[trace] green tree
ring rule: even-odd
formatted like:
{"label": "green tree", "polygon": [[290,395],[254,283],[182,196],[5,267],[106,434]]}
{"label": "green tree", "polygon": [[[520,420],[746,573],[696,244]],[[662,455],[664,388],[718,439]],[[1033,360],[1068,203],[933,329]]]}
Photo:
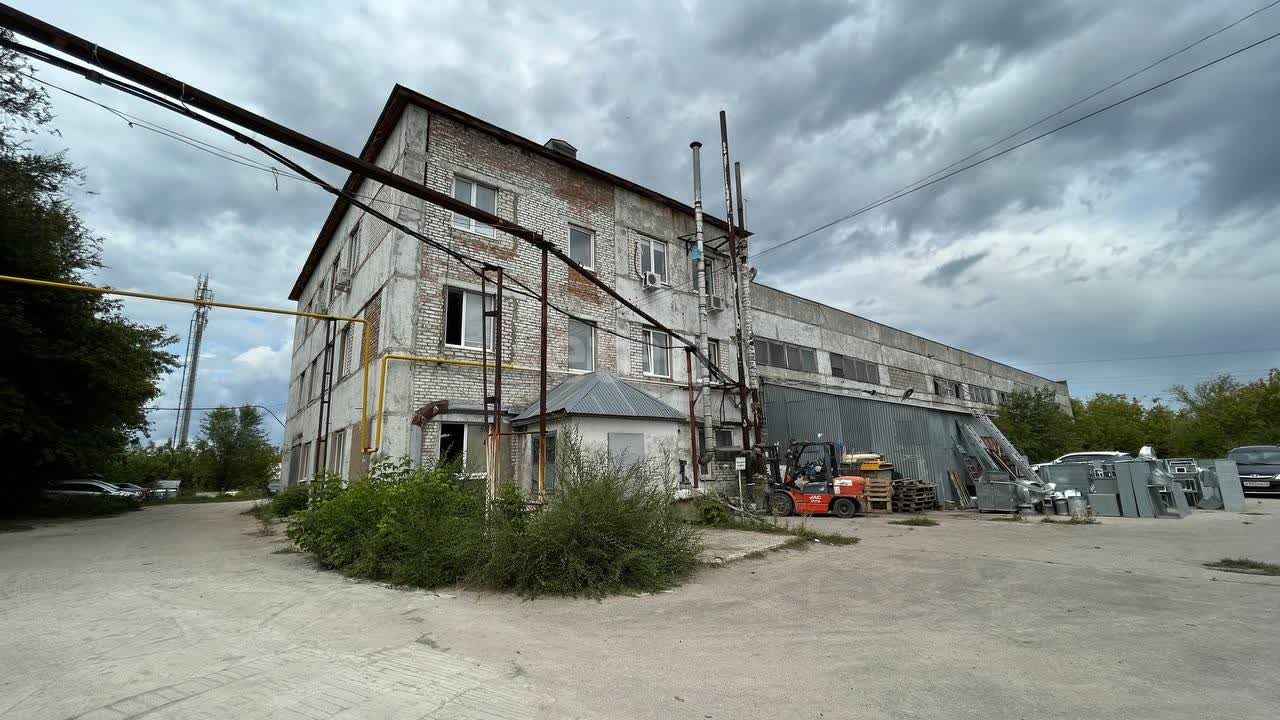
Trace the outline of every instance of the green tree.
{"label": "green tree", "polygon": [[1051,460],[1075,448],[1078,442],[1074,430],[1072,418],[1057,404],[1053,390],[1043,388],[1027,390],[1014,390],[1000,406],[995,422],[999,428],[1019,450],[1034,462]]}
{"label": "green tree", "polygon": [[[0,357],[0,447],[5,450],[7,489],[20,505],[36,497],[43,482],[79,471],[100,470],[126,450],[132,437],[149,429],[144,406],[159,395],[158,381],[176,362],[164,348],[175,340],[161,328],[132,324],[121,315],[121,303],[93,294],[0,283],[0,333],[7,345]],[[100,241],[82,223],[66,194],[81,178],[63,154],[41,154],[30,150],[24,138],[30,133],[44,130],[51,119],[47,96],[27,83],[28,65],[14,52],[0,49],[0,241],[0,274],[66,282],[85,282],[86,276],[100,267]]]}
{"label": "green tree", "polygon": [[1080,448],[1090,450],[1117,450],[1134,454],[1145,444],[1157,444],[1149,435],[1145,409],[1138,401],[1123,394],[1098,393],[1086,401],[1073,403],[1075,432]]}
{"label": "green tree", "polygon": [[1248,383],[1243,383],[1226,374],[1199,383],[1190,389],[1179,384],[1169,390],[1183,406],[1173,436],[1173,445],[1177,453],[1199,457],[1220,457],[1233,447],[1254,444],[1274,444],[1280,441],[1280,370],[1272,369],[1267,377]]}
{"label": "green tree", "polygon": [[277,451],[267,439],[262,427],[262,416],[253,406],[243,406],[237,409],[220,407],[207,413],[201,422],[202,440],[207,445],[200,454],[206,477],[215,489],[224,491],[235,488],[250,488],[265,489],[275,465],[279,459]]}

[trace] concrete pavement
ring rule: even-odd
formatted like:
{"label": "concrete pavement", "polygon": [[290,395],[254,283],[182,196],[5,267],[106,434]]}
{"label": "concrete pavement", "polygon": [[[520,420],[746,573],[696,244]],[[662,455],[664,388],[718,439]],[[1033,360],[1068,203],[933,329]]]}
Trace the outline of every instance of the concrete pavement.
{"label": "concrete pavement", "polygon": [[172,506],[0,536],[0,718],[385,718],[480,717],[738,718],[883,718],[1274,717],[1280,709],[1275,670],[1280,664],[1280,578],[1222,574],[1199,563],[1235,555],[1280,563],[1280,501],[1249,501],[1256,515],[1200,512],[1185,520],[1110,520],[1094,527],[988,522],[980,516],[938,513],[943,525],[932,528],[891,527],[883,517],[808,520],[819,529],[858,534],[860,545],[785,551],[706,570],[675,592],[592,601],[553,598],[530,601],[494,594],[407,591],[348,579],[316,569],[302,555],[282,553],[282,537],[259,537],[242,504]]}

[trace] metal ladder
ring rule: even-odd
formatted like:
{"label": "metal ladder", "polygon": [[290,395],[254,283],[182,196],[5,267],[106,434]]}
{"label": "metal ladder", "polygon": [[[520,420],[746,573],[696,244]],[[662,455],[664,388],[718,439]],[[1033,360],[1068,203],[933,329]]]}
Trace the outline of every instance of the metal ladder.
{"label": "metal ladder", "polygon": [[1012,464],[1025,480],[1039,481],[1038,475],[1032,469],[1028,460],[1009,440],[998,428],[986,414],[974,413],[974,417],[985,432],[994,439],[1004,454],[1011,460]]}
{"label": "metal ladder", "polygon": [[327,471],[329,430],[330,426],[332,401],[331,397],[334,356],[335,327],[333,319],[325,319],[325,345],[318,412],[319,414],[316,447],[316,473]]}

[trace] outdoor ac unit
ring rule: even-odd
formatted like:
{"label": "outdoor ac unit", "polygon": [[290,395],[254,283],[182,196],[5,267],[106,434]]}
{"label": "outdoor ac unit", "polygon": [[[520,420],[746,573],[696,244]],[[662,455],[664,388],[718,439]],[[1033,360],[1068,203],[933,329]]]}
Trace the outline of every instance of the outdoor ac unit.
{"label": "outdoor ac unit", "polygon": [[337,271],[334,280],[334,290],[340,292],[348,292],[351,288],[351,269],[343,268]]}
{"label": "outdoor ac unit", "polygon": [[726,300],[722,297],[713,295],[709,297],[709,308],[710,312],[720,312],[724,310],[726,305]]}
{"label": "outdoor ac unit", "polygon": [[658,273],[651,271],[643,273],[643,287],[646,289],[654,289],[660,287],[661,283],[661,277]]}

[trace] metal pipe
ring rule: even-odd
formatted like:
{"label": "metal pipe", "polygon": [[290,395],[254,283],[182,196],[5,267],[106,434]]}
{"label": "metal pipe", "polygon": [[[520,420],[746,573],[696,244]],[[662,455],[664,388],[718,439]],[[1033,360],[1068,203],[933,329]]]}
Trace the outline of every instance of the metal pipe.
{"label": "metal pipe", "polygon": [[[494,416],[490,441],[490,461],[487,467],[491,485],[490,490],[490,499],[496,499],[500,472],[501,451],[502,413],[502,312],[504,281],[504,269],[496,266],[496,289],[493,314],[494,345],[495,349],[493,407]],[[482,335],[484,330],[482,322]]]}
{"label": "metal pipe", "polygon": [[539,432],[538,475],[538,498],[541,502],[545,497],[545,481],[547,438],[546,434],[548,337],[548,306],[549,302],[548,285],[548,250],[544,245],[541,261],[541,325],[540,350]]}
{"label": "metal pipe", "polygon": [[[698,338],[699,348],[709,359],[708,314],[709,291],[706,281],[706,263],[704,237],[700,151],[702,143],[695,141],[690,144],[692,153],[695,237],[694,258],[696,265],[696,276],[695,281],[698,303]],[[700,378],[699,384],[703,386],[702,401],[704,441],[702,447],[704,452],[709,452],[714,446],[713,412],[710,389],[710,368],[704,377]],[[691,374],[690,383],[694,382]]]}
{"label": "metal pipe", "polygon": [[[469,367],[479,367],[483,364],[478,361],[453,359],[427,356],[418,356],[395,353],[386,353],[380,359],[379,386],[376,402],[375,437],[374,445],[365,452],[377,452],[381,446],[382,421],[385,405],[385,378],[389,361],[397,360]],[[508,364],[501,367],[508,369],[533,370],[532,369]]]}
{"label": "metal pipe", "polygon": [[722,110],[719,114],[726,213],[728,221],[728,239],[735,283],[735,317],[739,376],[738,383],[739,407],[742,423],[742,449],[748,452],[751,448],[749,397],[744,361],[747,352],[744,328],[744,314],[741,300],[742,274],[740,270],[741,258],[737,243],[737,235],[734,215],[733,194],[730,167],[726,112]]}
{"label": "metal pipe", "polygon": [[[43,287],[171,302],[202,306],[216,307],[299,317],[344,321],[361,324],[362,328],[368,328],[365,318],[338,316],[316,313],[195,299],[105,288],[93,286],[4,275],[0,275],[0,281],[39,287]],[[364,362],[363,367],[361,410],[361,442],[363,452],[369,453],[368,435],[369,431],[367,414],[369,387],[368,363]],[[362,336],[367,340],[367,333],[362,331]]]}
{"label": "metal pipe", "polygon": [[[746,263],[749,253],[749,245],[744,195],[742,187],[741,162],[734,162],[737,196],[738,226],[743,232],[742,244],[738,249],[742,258],[735,266],[739,273],[736,284],[737,293],[737,311],[742,335],[739,376],[744,378],[749,390],[750,405],[755,421],[752,425],[754,436],[754,444],[758,446],[764,444],[763,433],[766,420],[760,403],[753,343],[754,339],[753,320],[750,312],[743,312],[743,308],[751,308],[751,284],[750,271]],[[742,276],[747,278],[745,283],[741,281]]]}
{"label": "metal pipe", "polygon": [[697,436],[698,432],[696,416],[695,397],[692,370],[692,356],[690,351],[686,348],[686,366],[689,379],[688,388],[690,452],[693,480],[693,487],[696,489],[700,487],[700,465]]}
{"label": "metal pipe", "polygon": [[[669,328],[534,231],[494,214],[487,212],[363,159],[351,155],[169,76],[4,4],[0,4],[0,25],[16,33],[179,102],[187,109],[192,107],[347,170],[352,173],[389,186],[445,209],[491,226],[545,250],[651,325],[698,352],[705,363],[706,358],[689,339]],[[1,38],[0,45],[33,56],[96,81],[103,80],[98,69],[78,67],[62,59]],[[191,114],[198,120],[241,139],[239,134],[212,123],[207,117]],[[715,368],[725,381],[732,380]]]}

